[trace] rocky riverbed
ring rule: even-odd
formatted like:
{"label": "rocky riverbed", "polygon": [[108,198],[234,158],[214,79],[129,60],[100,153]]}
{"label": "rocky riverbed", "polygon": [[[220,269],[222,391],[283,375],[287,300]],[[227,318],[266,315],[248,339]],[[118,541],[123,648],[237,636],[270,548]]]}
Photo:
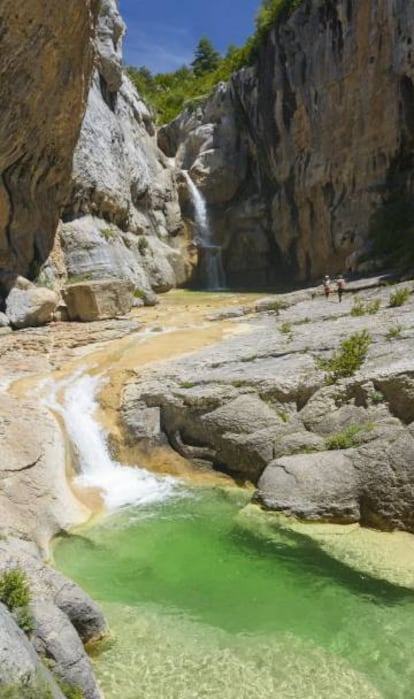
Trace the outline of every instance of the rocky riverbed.
{"label": "rocky riverbed", "polygon": [[[205,483],[236,483],[251,486],[254,503],[246,513],[243,527],[262,512],[274,526],[275,513],[307,537],[311,525],[314,540],[328,553],[366,572],[412,588],[411,536],[397,541],[392,533],[382,534],[385,550],[374,537],[355,540],[355,532],[413,530],[414,470],[414,367],[412,357],[414,335],[412,282],[380,287],[377,281],[355,285],[339,304],[335,295],[325,301],[318,288],[271,296],[172,292],[154,309],[138,309],[123,319],[85,324],[54,323],[46,327],[5,334],[0,340],[1,367],[0,434],[2,462],[0,569],[21,568],[27,574],[32,592],[31,610],[33,625],[29,642],[6,607],[1,609],[3,639],[1,661],[3,682],[49,682],[55,696],[62,696],[49,671],[82,690],[87,698],[100,696],[82,641],[96,640],[107,633],[106,622],[91,598],[47,565],[50,538],[102,510],[100,493],[74,485],[76,454],[64,431],[60,408],[68,378],[78,375],[101,377],[99,417],[108,434],[111,456],[124,464],[142,464],[151,470]],[[341,342],[366,331],[370,337],[365,358],[356,372],[328,384],[329,371],[320,364],[337,352]],[[354,535],[334,548],[329,534],[345,531]],[[390,307],[390,296],[408,288],[403,305]],[[55,386],[56,409],[43,401],[51,385]],[[361,545],[371,547],[371,561],[361,563]],[[56,626],[67,642],[56,642]]]}

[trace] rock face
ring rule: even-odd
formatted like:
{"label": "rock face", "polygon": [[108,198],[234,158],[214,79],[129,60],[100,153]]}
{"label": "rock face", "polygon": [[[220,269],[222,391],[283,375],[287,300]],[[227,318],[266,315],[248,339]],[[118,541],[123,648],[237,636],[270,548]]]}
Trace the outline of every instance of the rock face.
{"label": "rock face", "polygon": [[93,51],[92,42],[99,4],[98,0],[73,0],[63,13],[60,4],[52,1],[36,0],[18,7],[13,0],[3,0],[1,9],[0,53],[4,58],[0,70],[0,270],[6,270],[34,276],[39,265],[45,261],[52,247],[61,208],[68,195],[73,154],[84,113],[92,67]]}
{"label": "rock face", "polygon": [[[389,308],[389,289],[364,291],[364,301],[368,304],[375,299],[381,303],[377,314],[357,317],[350,314],[353,305],[350,292],[339,305],[335,299],[312,298],[312,292],[295,292],[262,300],[249,310],[244,308],[243,322],[249,330],[166,366],[145,371],[124,389],[120,413],[128,445],[164,444],[167,438],[174,449],[196,464],[203,464],[257,484],[256,500],[266,508],[309,521],[354,522],[382,529],[401,529],[414,532],[414,428],[412,405],[414,368],[412,354],[414,338],[411,318],[414,298],[400,308]],[[364,330],[370,333],[372,341],[366,361],[356,373],[331,385],[326,385],[317,361],[337,349],[340,341]],[[390,341],[394,327],[399,328],[396,339]]]}
{"label": "rock face", "polygon": [[414,127],[414,57],[412,49],[414,6],[404,0],[355,2],[351,0],[303,0],[298,9],[270,32],[255,66],[237,72],[227,85],[220,85],[211,99],[194,111],[187,111],[160,132],[160,144],[169,157],[175,156],[179,166],[188,169],[206,196],[217,241],[223,245],[227,279],[230,284],[266,284],[284,279],[307,280],[354,266],[357,255],[365,249],[372,214],[392,199],[412,195]]}
{"label": "rock face", "polygon": [[[82,642],[97,640],[108,633],[104,617],[95,603],[74,583],[70,581],[41,561],[37,547],[33,543],[10,537],[0,543],[0,574],[11,568],[18,568],[26,574],[31,596],[29,609],[33,624],[30,641],[10,619],[7,611],[0,605],[0,683],[0,691],[2,684],[17,684],[20,678],[26,682],[51,685],[53,691],[56,685],[52,676],[56,676],[74,688],[81,689],[86,699],[99,699],[101,695]],[[43,664],[40,658],[47,658],[48,670]],[[55,697],[63,697],[59,690]]]}
{"label": "rock face", "polygon": [[79,141],[74,156],[71,191],[63,215],[64,224],[60,230],[61,247],[69,281],[72,277],[99,279],[108,278],[133,280],[140,290],[165,291],[186,281],[191,273],[191,266],[185,262],[184,242],[180,236],[182,223],[174,168],[158,147],[151,115],[122,68],[122,40],[125,29],[115,0],[101,0],[96,46],[95,70]]}
{"label": "rock face", "polygon": [[26,636],[20,629],[4,605],[0,604],[0,693],[3,687],[5,696],[17,697],[27,695],[33,688],[33,693],[38,692],[38,696],[49,696],[55,699],[65,699],[65,695],[61,692],[51,674],[42,663]]}

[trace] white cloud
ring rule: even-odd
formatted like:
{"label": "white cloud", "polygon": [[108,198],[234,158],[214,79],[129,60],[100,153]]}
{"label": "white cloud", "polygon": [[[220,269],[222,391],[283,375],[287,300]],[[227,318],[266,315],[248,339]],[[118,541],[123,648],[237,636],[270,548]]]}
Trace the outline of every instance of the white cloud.
{"label": "white cloud", "polygon": [[195,42],[193,38],[185,28],[173,27],[160,23],[130,21],[124,47],[124,59],[126,64],[137,66],[145,65],[150,68],[153,73],[166,72],[177,69],[184,64],[190,63],[193,58]]}

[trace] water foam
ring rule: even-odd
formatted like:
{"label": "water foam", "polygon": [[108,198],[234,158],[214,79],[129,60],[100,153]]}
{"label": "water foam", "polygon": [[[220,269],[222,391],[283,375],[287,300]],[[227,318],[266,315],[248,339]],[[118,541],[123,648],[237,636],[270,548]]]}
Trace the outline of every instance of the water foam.
{"label": "water foam", "polygon": [[[102,492],[106,507],[111,510],[130,504],[147,504],[159,501],[171,496],[177,485],[177,481],[170,477],[158,477],[143,468],[125,466],[112,459],[108,448],[105,432],[96,419],[97,403],[95,395],[101,378],[77,374],[64,382],[54,385],[54,390],[47,400],[47,404],[60,414],[64,420],[67,432],[78,459],[80,473],[75,482],[82,487],[97,488]],[[63,403],[57,402],[56,395],[62,387],[64,391]]]}

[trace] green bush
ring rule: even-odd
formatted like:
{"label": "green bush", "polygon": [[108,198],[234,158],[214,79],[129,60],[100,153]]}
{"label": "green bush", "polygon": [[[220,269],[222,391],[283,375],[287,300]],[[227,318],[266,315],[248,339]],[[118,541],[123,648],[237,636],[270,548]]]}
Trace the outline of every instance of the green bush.
{"label": "green bush", "polygon": [[402,330],[402,326],[398,323],[397,325],[390,327],[386,335],[386,339],[390,341],[400,338]]}
{"label": "green bush", "polygon": [[331,358],[327,359],[317,359],[317,367],[325,371],[325,382],[329,384],[336,383],[339,379],[352,376],[362,365],[365,360],[368,350],[372,340],[368,332],[366,330],[354,334],[347,339],[342,341],[340,345],[340,349],[335,352]]}
{"label": "green bush", "polygon": [[108,242],[110,242],[116,239],[117,235],[117,230],[111,227],[107,227],[105,228],[100,230],[99,232],[102,237]]}
{"label": "green bush", "polygon": [[359,297],[354,300],[354,304],[351,310],[351,316],[362,316],[367,314],[371,314],[371,315],[375,314],[379,311],[381,303],[379,299],[374,299],[371,303],[365,304],[363,302]]}
{"label": "green bush", "polygon": [[374,426],[371,422],[364,425],[352,425],[345,429],[343,432],[335,434],[325,440],[326,449],[331,450],[338,450],[351,448],[359,443],[357,436],[360,432],[373,430]]}
{"label": "green bush", "polygon": [[291,334],[291,324],[288,322],[283,322],[279,327],[279,332],[280,332],[287,335]]}
{"label": "green bush", "polygon": [[138,240],[138,249],[141,255],[145,255],[149,247],[149,245],[148,240],[144,237],[140,237]]}
{"label": "green bush", "polygon": [[378,404],[384,401],[385,400],[385,396],[384,395],[381,391],[377,390],[375,390],[372,395],[372,401],[374,404]]}
{"label": "green bush", "polygon": [[404,288],[398,289],[390,295],[389,302],[389,307],[399,307],[405,304],[405,303],[409,298],[411,293],[409,288],[405,287]]}
{"label": "green bush", "polygon": [[136,288],[133,293],[133,295],[135,298],[143,300],[145,297],[145,292],[140,289]]}
{"label": "green bush", "polygon": [[28,581],[25,573],[19,568],[13,568],[5,571],[0,577],[0,600],[11,612],[20,607],[24,607],[29,603],[31,596]]}

